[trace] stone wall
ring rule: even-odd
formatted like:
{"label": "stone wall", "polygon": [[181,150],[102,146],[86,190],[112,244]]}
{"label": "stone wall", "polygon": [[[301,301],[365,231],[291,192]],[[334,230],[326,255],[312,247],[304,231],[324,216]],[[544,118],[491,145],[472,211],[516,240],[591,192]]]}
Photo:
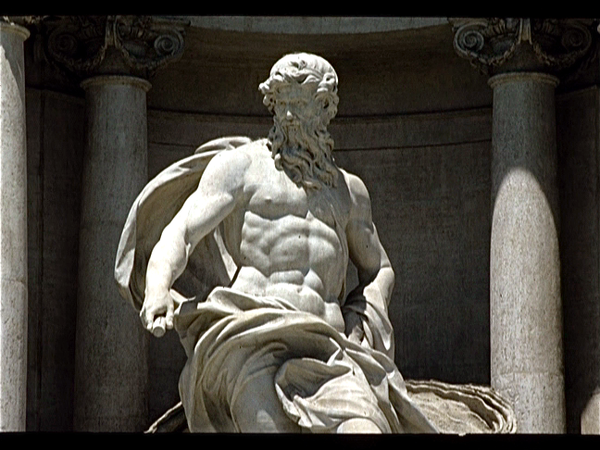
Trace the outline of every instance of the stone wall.
{"label": "stone wall", "polygon": [[[389,312],[396,333],[396,361],[407,378],[432,378],[449,382],[489,384],[489,235],[490,181],[489,176],[490,134],[489,109],[457,114],[453,113],[396,117],[385,123],[407,131],[388,134],[388,145],[369,147],[370,141],[360,142],[365,148],[339,151],[336,158],[340,165],[357,174],[365,181],[373,201],[373,217],[396,274],[396,283]],[[354,127],[349,126],[348,131],[339,135],[348,136]],[[352,141],[358,142],[358,134]]]}
{"label": "stone wall", "polygon": [[564,321],[564,346],[565,382],[568,432],[579,433],[581,415],[592,395],[596,394],[600,385],[600,370],[598,356],[600,349],[600,301],[599,225],[600,211],[598,177],[599,173],[598,140],[599,133],[598,118],[599,92],[596,86],[560,96],[557,103],[558,138],[561,222],[560,240],[561,260],[561,275]]}
{"label": "stone wall", "polygon": [[75,362],[75,319],[76,315],[81,176],[83,153],[83,126],[84,106],[81,99],[44,90],[27,89],[28,198],[28,255],[29,287],[27,426],[29,430],[65,431],[72,429],[73,413],[73,386]]}

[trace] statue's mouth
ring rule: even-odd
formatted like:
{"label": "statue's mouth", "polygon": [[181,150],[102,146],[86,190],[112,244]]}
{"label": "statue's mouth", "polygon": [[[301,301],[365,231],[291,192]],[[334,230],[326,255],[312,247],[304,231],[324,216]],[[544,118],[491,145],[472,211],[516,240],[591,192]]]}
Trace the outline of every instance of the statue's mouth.
{"label": "statue's mouth", "polygon": [[295,119],[285,119],[285,120],[281,122],[281,126],[286,129],[291,129],[289,128],[297,129],[300,127],[300,123]]}

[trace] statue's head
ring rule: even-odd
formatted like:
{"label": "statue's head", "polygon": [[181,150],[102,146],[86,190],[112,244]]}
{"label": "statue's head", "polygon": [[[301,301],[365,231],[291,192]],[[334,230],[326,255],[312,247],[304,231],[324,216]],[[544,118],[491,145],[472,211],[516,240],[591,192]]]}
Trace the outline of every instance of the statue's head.
{"label": "statue's head", "polygon": [[306,95],[314,98],[321,108],[322,118],[326,124],[336,115],[339,99],[337,94],[338,82],[337,74],[329,62],[317,55],[305,53],[293,53],[285,56],[275,63],[271,70],[269,78],[259,85],[259,89],[264,96],[263,103],[274,113],[279,92],[283,88],[293,86],[302,86]]}
{"label": "statue's head", "polygon": [[327,126],[337,112],[338,98],[337,93],[338,79],[335,70],[323,57],[305,53],[296,53],[284,56],[273,67],[267,80],[259,85],[259,89],[264,95],[263,102],[274,115],[274,126],[269,135],[271,149],[276,167],[285,171],[296,184],[309,188],[319,188],[324,185],[333,187],[336,183],[337,173],[333,160],[333,140],[327,130]]}

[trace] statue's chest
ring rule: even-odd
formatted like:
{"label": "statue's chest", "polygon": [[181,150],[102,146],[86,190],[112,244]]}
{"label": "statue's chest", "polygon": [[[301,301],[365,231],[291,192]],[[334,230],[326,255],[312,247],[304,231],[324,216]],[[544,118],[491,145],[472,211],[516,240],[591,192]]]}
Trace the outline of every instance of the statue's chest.
{"label": "statue's chest", "polygon": [[279,179],[257,183],[254,188],[249,200],[247,210],[267,220],[277,220],[286,216],[294,216],[308,221],[317,220],[333,228],[336,222],[345,222],[345,209],[336,190],[326,188],[316,191],[308,192],[304,189],[297,186],[289,180],[276,177]]}

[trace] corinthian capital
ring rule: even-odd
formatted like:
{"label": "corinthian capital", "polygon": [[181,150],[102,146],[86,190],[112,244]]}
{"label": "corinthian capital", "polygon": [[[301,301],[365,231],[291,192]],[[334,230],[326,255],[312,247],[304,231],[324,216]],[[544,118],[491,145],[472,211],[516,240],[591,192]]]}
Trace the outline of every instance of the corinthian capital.
{"label": "corinthian capital", "polygon": [[148,16],[47,16],[42,19],[39,26],[43,39],[43,48],[46,59],[60,68],[79,77],[85,77],[100,74],[127,74],[148,78],[159,68],[180,57],[184,48],[184,26],[183,22]]}
{"label": "corinthian capital", "polygon": [[476,67],[484,73],[491,74],[507,71],[522,70],[533,70],[556,73],[573,68],[592,57],[596,53],[591,51],[595,43],[593,36],[595,21],[588,19],[539,19],[517,18],[487,18],[483,19],[455,19],[451,21],[454,28],[454,47],[459,56],[466,58]]}

